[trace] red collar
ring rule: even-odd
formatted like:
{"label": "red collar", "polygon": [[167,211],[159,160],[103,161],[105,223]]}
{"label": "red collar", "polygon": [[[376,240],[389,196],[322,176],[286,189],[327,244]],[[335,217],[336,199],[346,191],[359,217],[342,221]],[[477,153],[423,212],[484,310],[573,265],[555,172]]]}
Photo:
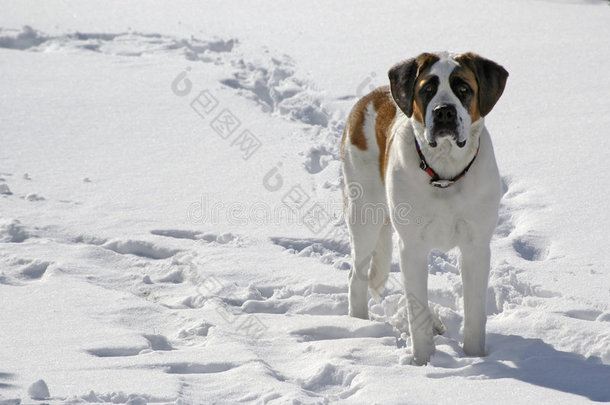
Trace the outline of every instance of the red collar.
{"label": "red collar", "polygon": [[480,141],[474,156],[470,162],[461,173],[451,179],[446,180],[444,179],[440,179],[439,175],[428,165],[422,152],[419,144],[415,138],[415,143],[416,147],[420,160],[420,168],[426,172],[431,178],[430,180],[430,184],[435,187],[444,189],[449,187],[466,175],[466,174],[471,167],[475,160],[478,154],[480,146]]}

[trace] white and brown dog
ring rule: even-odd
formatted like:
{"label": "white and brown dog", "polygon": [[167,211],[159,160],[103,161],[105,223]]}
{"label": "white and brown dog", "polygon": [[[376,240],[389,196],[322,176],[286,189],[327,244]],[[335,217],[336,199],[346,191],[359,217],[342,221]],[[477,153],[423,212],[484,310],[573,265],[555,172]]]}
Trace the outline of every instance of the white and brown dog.
{"label": "white and brown dog", "polygon": [[489,133],[485,127],[484,118],[492,109],[503,92],[508,75],[504,68],[475,54],[425,53],[394,66],[389,72],[390,86],[379,88],[362,98],[351,111],[345,128],[341,146],[345,187],[345,213],[350,235],[352,254],[352,266],[349,277],[349,316],[368,319],[367,286],[375,298],[379,298],[390,272],[393,226],[399,237],[400,263],[406,296],[413,357],[415,364],[426,364],[434,351],[433,333],[442,333],[443,327],[430,313],[427,294],[428,256],[431,249],[448,250],[456,246],[460,248],[464,303],[464,353],[472,356],[485,354],[486,299],[490,261],[490,240],[497,224],[499,203],[502,193],[500,178]]}

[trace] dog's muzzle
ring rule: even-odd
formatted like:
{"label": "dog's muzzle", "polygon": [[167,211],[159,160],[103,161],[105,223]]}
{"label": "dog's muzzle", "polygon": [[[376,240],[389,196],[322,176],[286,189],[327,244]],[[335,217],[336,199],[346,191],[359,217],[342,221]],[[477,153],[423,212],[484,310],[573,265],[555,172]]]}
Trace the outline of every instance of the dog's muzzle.
{"label": "dog's muzzle", "polygon": [[455,106],[451,104],[442,104],[435,106],[432,112],[433,122],[433,127],[432,138],[428,144],[432,147],[437,147],[437,139],[441,137],[452,137],[455,141],[458,147],[462,148],[466,144],[466,140],[460,141],[457,126],[457,112]]}

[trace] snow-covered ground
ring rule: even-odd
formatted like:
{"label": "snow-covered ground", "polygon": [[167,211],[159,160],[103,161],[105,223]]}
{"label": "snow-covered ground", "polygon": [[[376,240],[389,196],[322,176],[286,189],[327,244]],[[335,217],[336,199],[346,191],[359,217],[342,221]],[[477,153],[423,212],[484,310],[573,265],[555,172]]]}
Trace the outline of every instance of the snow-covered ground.
{"label": "snow-covered ground", "polygon": [[[0,6],[0,353],[0,405],[42,403],[208,404],[213,403],[493,404],[582,403],[610,400],[610,221],[607,174],[610,157],[610,51],[610,7],[607,1],[439,1],[353,3],[349,2],[158,2],[1,1]],[[488,309],[488,357],[467,358],[461,349],[462,301],[456,251],[434,253],[430,257],[430,300],[448,330],[435,338],[437,351],[427,367],[412,367],[397,260],[381,303],[370,302],[372,321],[347,318],[348,237],[341,219],[342,201],[338,145],[344,119],[357,97],[384,83],[390,65],[426,50],[475,51],[504,65],[510,73],[505,94],[487,119],[505,188],[493,250]]]}

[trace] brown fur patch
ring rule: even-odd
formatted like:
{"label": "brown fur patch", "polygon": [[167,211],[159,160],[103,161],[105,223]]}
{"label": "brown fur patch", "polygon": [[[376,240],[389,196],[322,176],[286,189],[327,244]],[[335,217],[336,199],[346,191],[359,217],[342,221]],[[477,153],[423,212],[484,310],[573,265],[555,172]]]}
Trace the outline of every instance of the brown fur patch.
{"label": "brown fur patch", "polygon": [[[451,74],[449,80],[455,77],[459,77],[465,82],[472,88],[474,92],[474,96],[471,101],[468,110],[471,117],[472,122],[477,121],[481,116],[479,108],[478,97],[479,88],[476,76],[476,73],[467,66],[460,64]],[[460,63],[459,57],[455,59]]]}
{"label": "brown fur patch", "polygon": [[425,123],[425,107],[419,93],[421,89],[425,84],[427,77],[422,75],[417,78],[414,88],[413,107],[413,118],[423,124]]}
{"label": "brown fur patch", "polygon": [[477,106],[480,116],[486,116],[492,109],[502,94],[504,90],[509,73],[503,67],[492,61],[473,53],[465,53],[455,58],[461,67],[473,73],[477,86],[476,99],[478,99]]}
{"label": "brown fur patch", "polygon": [[439,60],[439,56],[432,54],[426,53],[419,56],[417,60],[419,66],[413,90],[413,117],[423,125],[425,121],[425,112],[423,103],[419,95],[419,91],[424,84],[426,79],[428,78],[428,73],[433,64]]}
{"label": "brown fur patch", "polygon": [[381,159],[382,156],[380,154],[380,169],[382,181],[385,185],[385,176],[388,165],[389,152],[392,144],[393,138],[389,136],[389,131],[391,127],[391,125],[387,128],[386,134],[388,135],[386,139],[386,144],[382,154],[383,156],[383,162]]}
{"label": "brown fur patch", "polygon": [[387,164],[387,158],[386,154],[387,150],[387,142],[389,138],[389,131],[396,115],[396,106],[392,98],[389,88],[388,86],[377,89],[385,92],[384,96],[375,98],[373,102],[374,107],[377,112],[377,116],[375,126],[376,138],[378,146],[380,152],[379,157],[379,167],[381,178],[385,183],[385,171]]}
{"label": "brown fur patch", "polygon": [[379,169],[382,180],[384,180],[385,170],[387,161],[386,154],[386,145],[389,129],[391,128],[396,112],[396,106],[393,100],[388,85],[377,89],[360,99],[353,108],[348,117],[347,123],[343,133],[341,144],[341,152],[344,153],[345,144],[348,141],[359,149],[364,151],[368,149],[366,138],[364,132],[364,124],[367,107],[372,103],[373,107],[377,113],[375,125],[375,134],[377,143],[379,150]]}
{"label": "brown fur patch", "polygon": [[347,120],[346,129],[349,129],[349,134],[347,134],[345,129],[344,131],[342,143],[346,142],[344,137],[349,136],[350,143],[362,151],[367,150],[367,145],[366,138],[363,132],[363,128],[365,119],[367,106],[372,102],[376,111],[380,103],[379,99],[385,98],[384,88],[379,88],[366,95],[358,101],[352,109]]}

